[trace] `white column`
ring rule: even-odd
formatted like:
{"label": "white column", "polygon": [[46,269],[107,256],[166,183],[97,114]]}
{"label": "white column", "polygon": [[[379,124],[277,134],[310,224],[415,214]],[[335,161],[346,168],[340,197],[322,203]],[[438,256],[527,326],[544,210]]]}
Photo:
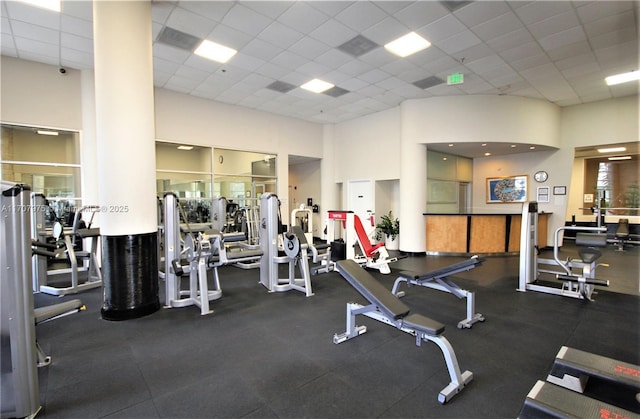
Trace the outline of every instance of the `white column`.
{"label": "white column", "polygon": [[320,220],[321,232],[320,237],[324,239],[326,238],[324,231],[326,221],[328,217],[328,210],[338,210],[338,194],[335,180],[334,155],[334,147],[335,125],[329,124],[323,125],[323,154],[321,162],[321,186],[320,209]]}
{"label": "white column", "polygon": [[421,253],[426,252],[426,237],[425,222],[423,214],[426,209],[426,180],[427,176],[426,157],[426,145],[415,143],[415,139],[409,138],[404,127],[408,123],[405,108],[405,102],[401,106],[400,177],[400,212],[399,216],[400,224],[400,250],[404,252]]}
{"label": "white column", "polygon": [[155,168],[155,137],[151,13],[151,1],[94,1],[94,47],[96,114],[96,127],[99,161],[98,169],[99,177],[100,205],[105,209],[101,215],[101,230],[103,235],[120,235],[157,232],[157,220]]}
{"label": "white column", "polygon": [[82,183],[81,187],[83,200],[83,205],[96,205],[99,203],[98,184],[98,158],[96,132],[95,91],[94,74],[93,70],[81,70],[81,95],[82,117],[81,145]]}
{"label": "white column", "polygon": [[96,127],[99,197],[101,207],[100,224],[102,239],[103,296],[102,317],[108,320],[124,320],[144,316],[160,309],[158,278],[157,208],[155,170],[155,134],[153,76],[151,4],[149,0],[139,1],[94,1],[93,6]]}

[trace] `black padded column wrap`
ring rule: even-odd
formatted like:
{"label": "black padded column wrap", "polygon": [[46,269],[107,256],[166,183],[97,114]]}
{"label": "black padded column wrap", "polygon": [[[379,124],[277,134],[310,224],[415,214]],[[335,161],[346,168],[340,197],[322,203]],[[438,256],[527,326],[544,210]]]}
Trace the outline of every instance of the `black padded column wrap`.
{"label": "black padded column wrap", "polygon": [[119,236],[102,236],[103,264],[102,268],[104,301],[101,311],[103,320],[124,320],[142,317],[157,311],[160,307],[159,296],[158,273],[157,232],[152,233],[127,235]]}

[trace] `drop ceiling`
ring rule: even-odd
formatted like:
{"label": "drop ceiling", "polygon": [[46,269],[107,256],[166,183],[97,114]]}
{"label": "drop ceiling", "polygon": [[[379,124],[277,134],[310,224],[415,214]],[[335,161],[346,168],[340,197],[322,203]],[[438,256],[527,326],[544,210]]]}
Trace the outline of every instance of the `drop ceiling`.
{"label": "drop ceiling", "polygon": [[[603,82],[605,76],[638,69],[638,1],[493,1],[459,2],[417,1],[235,1],[152,1],[154,82],[158,87],[220,102],[319,123],[337,123],[391,108],[408,99],[456,95],[512,95],[543,99],[561,107],[638,94],[638,82],[609,87]],[[63,0],[60,14],[13,1],[1,1],[2,55],[81,70],[93,67],[92,2]],[[159,38],[163,30],[180,39],[209,39],[239,51],[226,65],[209,61]],[[430,41],[431,47],[407,58],[398,58],[381,46],[413,30]],[[313,78],[319,78],[336,85],[332,94],[313,94],[298,87]],[[453,73],[463,73],[464,84],[446,85],[447,76]]]}

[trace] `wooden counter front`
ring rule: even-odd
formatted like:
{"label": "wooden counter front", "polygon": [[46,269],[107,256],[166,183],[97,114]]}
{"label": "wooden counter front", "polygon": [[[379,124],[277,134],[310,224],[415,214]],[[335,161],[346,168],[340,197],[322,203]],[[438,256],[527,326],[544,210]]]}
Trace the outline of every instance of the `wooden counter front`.
{"label": "wooden counter front", "polygon": [[503,253],[506,249],[507,238],[506,234],[507,228],[507,216],[503,215],[473,215],[471,218],[471,229],[469,247],[469,253]]}
{"label": "wooden counter front", "polygon": [[427,251],[440,252],[463,253],[467,253],[467,217],[456,215],[429,215],[426,220],[426,247]]}
{"label": "wooden counter front", "polygon": [[[425,222],[426,228],[426,253],[459,253],[482,254],[516,253],[520,251],[521,214],[424,214],[426,218]],[[538,217],[538,245],[541,249],[547,245],[547,234],[549,213],[541,213]]]}

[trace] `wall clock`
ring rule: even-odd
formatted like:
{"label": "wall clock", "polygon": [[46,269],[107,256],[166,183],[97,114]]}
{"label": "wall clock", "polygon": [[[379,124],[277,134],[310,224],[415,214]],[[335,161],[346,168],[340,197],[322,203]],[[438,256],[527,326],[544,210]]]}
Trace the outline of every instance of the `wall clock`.
{"label": "wall clock", "polygon": [[541,183],[546,181],[548,178],[548,173],[545,171],[539,171],[534,174],[534,178],[536,181]]}

